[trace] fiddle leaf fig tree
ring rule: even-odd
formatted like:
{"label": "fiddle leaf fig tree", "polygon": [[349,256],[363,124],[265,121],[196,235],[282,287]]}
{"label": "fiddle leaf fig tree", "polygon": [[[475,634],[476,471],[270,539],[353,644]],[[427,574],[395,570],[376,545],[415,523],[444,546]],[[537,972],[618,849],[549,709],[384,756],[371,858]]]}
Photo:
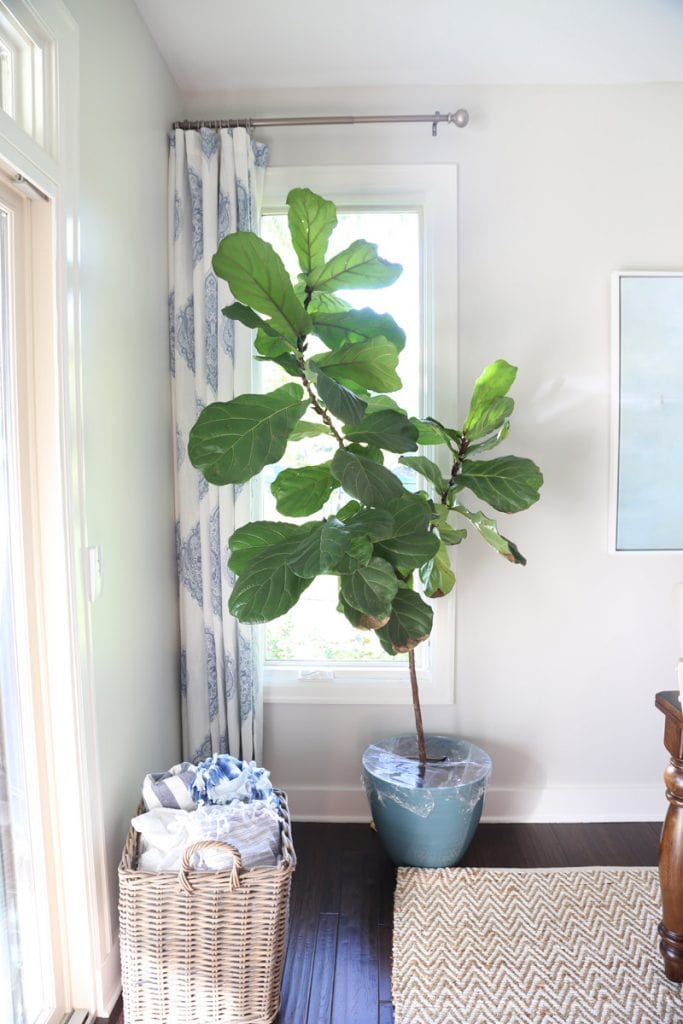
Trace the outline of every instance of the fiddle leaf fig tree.
{"label": "fiddle leaf fig tree", "polygon": [[[456,584],[448,549],[462,542],[471,528],[509,562],[525,565],[525,558],[486,512],[469,507],[473,498],[504,514],[519,512],[538,500],[543,475],[531,460],[510,455],[488,456],[507,436],[515,401],[508,396],[517,369],[501,359],[489,365],[477,379],[465,420],[457,430],[435,419],[410,416],[390,396],[403,387],[397,370],[406,335],[391,316],[366,308],[357,310],[335,294],[338,290],[380,288],[394,283],[403,268],[380,257],[376,246],[362,239],[330,257],[327,246],[337,221],[335,204],[304,188],[288,195],[288,224],[301,273],[292,281],[280,257],[268,243],[251,232],[238,232],[223,239],[213,260],[214,272],[226,281],[235,300],[222,313],[254,330],[257,359],[276,362],[291,380],[265,394],[246,394],[205,407],[191,431],[188,449],[191,462],[213,485],[244,483],[281,459],[289,445],[326,434],[337,449],[325,462],[280,470],[271,487],[279,514],[302,522],[258,521],[236,530],[231,539],[229,567],[238,577],[228,604],[231,614],[244,623],[264,623],[287,613],[319,574],[337,576],[340,613],[359,629],[373,630],[388,654],[408,653],[420,762],[426,759],[413,649],[430,636],[433,614],[430,601],[448,594]],[[394,468],[397,460],[425,481],[425,490],[409,491]],[[442,453],[438,464],[419,452],[419,446],[435,447]]]}

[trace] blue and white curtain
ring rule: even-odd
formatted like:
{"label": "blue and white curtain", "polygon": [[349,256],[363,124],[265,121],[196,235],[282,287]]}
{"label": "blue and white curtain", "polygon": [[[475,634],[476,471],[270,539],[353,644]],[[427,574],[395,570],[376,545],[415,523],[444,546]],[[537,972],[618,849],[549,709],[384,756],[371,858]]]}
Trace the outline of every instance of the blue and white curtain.
{"label": "blue and white curtain", "polygon": [[209,486],[187,457],[188,434],[202,408],[213,401],[226,401],[251,387],[251,343],[248,330],[222,316],[220,310],[233,300],[226,283],[216,277],[210,264],[221,238],[237,230],[257,230],[268,148],[253,141],[245,129],[173,130],[170,142],[170,199],[169,204],[170,272],[169,323],[175,435],[176,536],[180,603],[182,729],[184,757],[193,761],[219,751],[249,759],[261,757],[262,699],[249,627],[240,626],[226,611],[233,578],[227,567],[228,541],[234,529],[249,519],[249,486]]}

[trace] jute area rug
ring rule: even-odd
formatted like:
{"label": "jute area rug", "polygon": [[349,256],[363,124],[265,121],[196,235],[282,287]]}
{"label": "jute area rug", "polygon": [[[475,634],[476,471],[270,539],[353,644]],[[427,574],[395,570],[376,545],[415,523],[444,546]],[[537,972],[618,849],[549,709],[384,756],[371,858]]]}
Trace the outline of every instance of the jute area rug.
{"label": "jute area rug", "polygon": [[392,990],[396,1024],[683,1024],[683,988],[666,980],[658,947],[657,926],[661,915],[657,871],[649,868],[601,868],[525,870],[458,868],[440,869],[400,868],[395,897]]}

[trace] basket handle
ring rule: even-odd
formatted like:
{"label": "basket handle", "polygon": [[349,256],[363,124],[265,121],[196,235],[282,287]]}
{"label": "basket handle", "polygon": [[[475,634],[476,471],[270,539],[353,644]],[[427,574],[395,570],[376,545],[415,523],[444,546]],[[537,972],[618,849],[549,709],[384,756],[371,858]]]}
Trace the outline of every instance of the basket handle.
{"label": "basket handle", "polygon": [[242,869],[241,853],[233,844],[216,840],[203,840],[188,846],[184,852],[178,875],[178,884],[187,895],[192,895],[193,889],[190,879],[191,868],[190,861],[194,853],[204,849],[214,849],[226,851],[232,854],[233,862],[229,885],[229,892],[240,887],[240,873]]}

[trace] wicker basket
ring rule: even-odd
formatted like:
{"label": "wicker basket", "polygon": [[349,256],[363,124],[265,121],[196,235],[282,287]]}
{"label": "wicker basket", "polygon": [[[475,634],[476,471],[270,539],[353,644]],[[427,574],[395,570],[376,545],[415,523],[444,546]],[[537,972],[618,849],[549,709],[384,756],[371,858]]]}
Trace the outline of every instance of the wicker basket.
{"label": "wicker basket", "polygon": [[286,794],[278,792],[281,803],[282,862],[276,867],[242,870],[239,853],[233,848],[233,871],[191,871],[188,861],[197,848],[230,846],[210,841],[195,844],[186,851],[180,872],[137,872],[138,835],[131,825],[119,869],[119,913],[124,1015],[126,1024],[270,1024],[278,1014],[286,940],[291,876],[296,865]]}

